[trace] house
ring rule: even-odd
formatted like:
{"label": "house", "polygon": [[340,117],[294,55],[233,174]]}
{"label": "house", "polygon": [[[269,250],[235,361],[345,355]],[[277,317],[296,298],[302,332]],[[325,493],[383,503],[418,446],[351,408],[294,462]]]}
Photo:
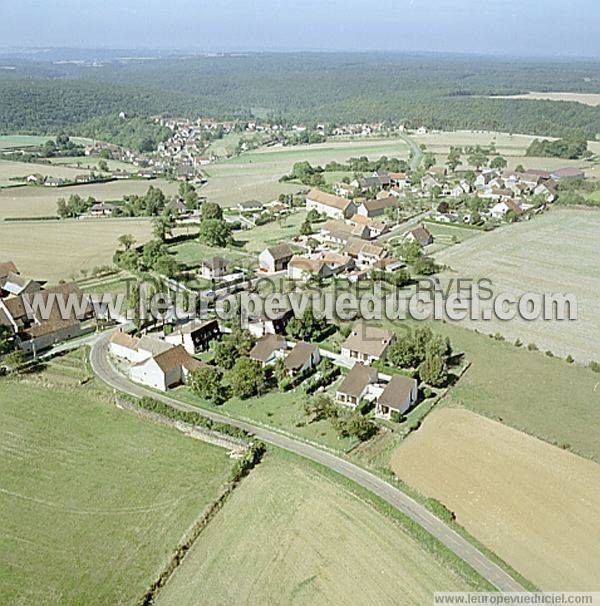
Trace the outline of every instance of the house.
{"label": "house", "polygon": [[11,272],[6,276],[0,278],[0,296],[4,297],[13,296],[17,296],[23,294],[29,294],[40,291],[42,287],[42,283],[38,281],[28,278],[26,278],[17,273]]}
{"label": "house", "polygon": [[174,347],[174,345],[151,335],[144,335],[139,340],[137,346],[137,350],[143,361],[153,356],[158,355]]}
{"label": "house", "polygon": [[[17,338],[17,344],[26,353],[37,353],[52,346],[61,341],[80,336],[94,329],[90,326],[84,327],[82,323],[93,317],[93,309],[86,295],[74,284],[64,284],[52,288],[31,293],[26,293],[0,300],[0,323],[11,327]],[[33,300],[25,300],[29,297],[36,297],[35,306]]]}
{"label": "house", "polygon": [[354,185],[341,182],[335,184],[334,189],[336,195],[344,197],[349,198],[353,196],[358,192],[358,188]]}
{"label": "house", "polygon": [[327,277],[331,275],[329,268],[326,265],[323,260],[300,255],[294,255],[290,261],[287,269],[289,278],[295,280],[306,280],[312,277]]}
{"label": "house", "polygon": [[320,352],[316,345],[302,341],[298,341],[287,355],[284,361],[285,371],[291,376],[303,373],[315,367],[320,362]]}
{"label": "house", "polygon": [[185,383],[190,372],[207,365],[195,359],[187,353],[183,345],[178,345],[133,366],[130,371],[130,376],[133,381],[163,391],[179,384]]}
{"label": "house", "polygon": [[191,356],[200,351],[204,351],[208,349],[211,341],[220,339],[221,335],[221,331],[217,319],[213,319],[205,321],[193,321],[186,324],[180,328],[165,336],[165,342],[174,345],[182,345]]}
{"label": "house", "polygon": [[393,412],[403,415],[417,401],[417,382],[415,379],[401,375],[394,375],[387,384],[376,402],[375,414],[377,418],[386,419],[390,419]]}
{"label": "house", "polygon": [[[388,226],[385,222],[370,219],[362,215],[356,214],[349,220],[349,224],[356,228],[360,227],[362,228],[359,237],[373,239],[378,237],[388,231]],[[353,236],[356,230],[353,230]]]}
{"label": "house", "polygon": [[284,357],[287,345],[285,339],[283,336],[275,334],[264,334],[257,342],[249,354],[249,358],[259,361],[264,367],[274,363],[278,359]]}
{"label": "house", "polygon": [[284,334],[288,323],[293,316],[293,310],[289,309],[278,313],[279,314],[270,314],[271,318],[265,314],[249,319],[247,328],[252,335],[259,338],[267,334]]}
{"label": "house", "polygon": [[0,263],[0,285],[2,284],[2,280],[6,278],[10,274],[18,274],[20,273],[17,267],[13,261],[9,261]]}
{"label": "house", "polygon": [[408,178],[406,173],[400,172],[390,172],[388,174],[390,179],[390,183],[392,187],[396,187],[403,188],[407,187],[409,184]]}
{"label": "house", "polygon": [[285,270],[287,269],[289,262],[293,256],[293,252],[287,243],[280,243],[278,245],[266,248],[259,256],[259,266],[261,271],[272,273]]}
{"label": "house", "polygon": [[171,209],[177,216],[181,217],[189,214],[188,208],[185,202],[182,199],[178,198],[168,203],[167,208]]}
{"label": "house", "polygon": [[387,349],[394,339],[393,333],[389,330],[371,326],[363,323],[357,323],[341,347],[341,353],[344,357],[369,364],[385,357]]}
{"label": "house", "polygon": [[357,362],[346,376],[336,391],[336,401],[344,405],[352,408],[356,408],[367,394],[370,387],[378,382],[378,370],[361,362]]}
{"label": "house", "polygon": [[497,219],[501,219],[505,217],[508,211],[513,211],[517,215],[521,215],[523,211],[520,206],[516,204],[513,200],[504,200],[499,202],[490,209],[490,213],[493,218]]}
{"label": "house", "polygon": [[238,203],[237,207],[240,212],[260,212],[263,210],[264,204],[256,200],[249,200],[251,201],[246,201]]}
{"label": "house", "polygon": [[418,128],[416,132],[419,135],[425,135],[428,133],[428,129],[424,126],[422,126]]}
{"label": "house", "polygon": [[100,202],[92,205],[89,212],[91,216],[95,217],[112,216],[116,209],[116,206],[110,203]]}
{"label": "house", "polygon": [[215,256],[202,262],[201,271],[202,278],[212,280],[223,277],[227,274],[228,265],[228,261],[222,257]]}
{"label": "house", "polygon": [[387,256],[387,250],[381,245],[373,243],[366,243],[359,240],[352,239],[346,247],[344,252],[355,259],[356,264],[359,269],[372,266],[373,264]]}
{"label": "house", "polygon": [[556,181],[567,178],[585,178],[585,173],[579,169],[572,167],[567,167],[552,171],[551,178]]}
{"label": "house", "polygon": [[558,197],[558,192],[555,185],[553,181],[546,181],[541,183],[535,189],[533,193],[536,195],[541,195],[545,196],[547,202],[550,203],[554,202]]}
{"label": "house", "polygon": [[314,209],[321,213],[336,219],[343,219],[351,217],[356,211],[356,206],[354,202],[346,198],[323,192],[317,189],[313,189],[307,194],[306,203],[306,208],[310,210]]}
{"label": "house", "polygon": [[405,265],[407,264],[393,257],[386,257],[373,263],[372,268],[374,270],[384,271],[388,273],[392,273],[407,266]]}
{"label": "house", "polygon": [[408,241],[412,241],[417,242],[423,247],[432,244],[434,240],[433,236],[426,227],[423,225],[408,232],[405,236]]}
{"label": "house", "polygon": [[120,330],[116,330],[111,336],[109,340],[109,352],[116,357],[134,363],[138,363],[143,361],[149,357],[146,353],[138,351],[138,347],[139,339],[132,336],[131,335]]}
{"label": "house", "polygon": [[387,209],[389,208],[393,209],[397,207],[399,201],[393,196],[385,196],[387,197],[374,200],[368,200],[361,203],[357,209],[356,214],[366,217],[372,218],[384,215]]}

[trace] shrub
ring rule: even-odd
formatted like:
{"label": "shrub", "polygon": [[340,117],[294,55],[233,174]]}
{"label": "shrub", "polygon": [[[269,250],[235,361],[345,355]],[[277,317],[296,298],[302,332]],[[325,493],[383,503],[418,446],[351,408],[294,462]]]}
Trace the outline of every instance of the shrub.
{"label": "shrub", "polygon": [[428,509],[434,513],[437,517],[446,522],[453,522],[456,518],[455,513],[450,510],[442,503],[436,499],[432,498],[428,498],[425,503]]}
{"label": "shrub", "polygon": [[573,357],[569,353],[565,359],[567,363],[571,364],[575,361]]}
{"label": "shrub", "polygon": [[600,373],[600,362],[595,361],[591,361],[589,364],[589,367],[593,372]]}
{"label": "shrub", "polygon": [[530,351],[538,351],[538,348],[536,344],[534,343],[530,343],[527,345],[527,349]]}

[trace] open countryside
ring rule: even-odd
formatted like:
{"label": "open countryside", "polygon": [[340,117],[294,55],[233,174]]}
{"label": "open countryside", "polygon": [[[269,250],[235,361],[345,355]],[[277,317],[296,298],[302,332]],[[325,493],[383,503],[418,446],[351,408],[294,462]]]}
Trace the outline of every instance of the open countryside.
{"label": "open countryside", "polygon": [[396,475],[425,495],[436,498],[457,515],[458,522],[501,557],[541,588],[547,590],[593,590],[600,574],[600,547],[596,538],[600,530],[600,465],[583,459],[468,411],[444,408],[429,415],[422,428],[412,436],[393,454],[391,464]]}
{"label": "open countryside", "polygon": [[32,379],[4,381],[0,390],[1,462],[0,502],[4,517],[0,543],[3,559],[0,588],[5,603],[135,603],[158,574],[187,530],[216,496],[232,465],[225,449],[184,437],[174,429],[163,427],[115,407],[112,394],[90,379],[83,351],[53,361],[47,370]]}
{"label": "open countryside", "polygon": [[[158,599],[160,605],[192,605],[210,602],[224,604],[240,601],[244,603],[345,604],[397,604],[399,596],[409,596],[412,603],[425,603],[432,599],[433,590],[466,590],[467,583],[438,561],[405,533],[402,528],[350,491],[324,475],[315,468],[287,455],[273,453],[233,496],[207,529]],[[238,570],[236,582],[232,583],[222,574],[222,570]],[[364,578],[356,574],[358,570],[368,571]]]}
{"label": "open countryside", "polygon": [[[597,344],[600,340],[600,318],[597,312],[597,294],[600,289],[600,267],[597,262],[598,234],[600,227],[600,217],[595,211],[566,209],[555,209],[534,221],[521,223],[508,229],[501,229],[464,242],[461,246],[447,248],[436,255],[438,262],[449,267],[442,279],[467,277],[491,279],[495,293],[511,293],[517,296],[526,293],[574,293],[577,298],[577,321],[526,321],[519,318],[507,323],[496,319],[489,321],[467,321],[463,323],[491,335],[498,331],[511,341],[519,339],[525,344],[534,343],[543,351],[549,350],[561,357],[570,355],[584,363],[599,358]],[[553,253],[549,254],[549,242]]]}

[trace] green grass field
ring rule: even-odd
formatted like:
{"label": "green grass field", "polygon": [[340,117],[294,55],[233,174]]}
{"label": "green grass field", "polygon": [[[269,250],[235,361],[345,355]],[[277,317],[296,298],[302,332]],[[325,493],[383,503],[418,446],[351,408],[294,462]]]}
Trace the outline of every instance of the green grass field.
{"label": "green grass field", "polygon": [[[303,440],[319,444],[329,449],[341,452],[346,451],[357,444],[357,440],[350,438],[340,438],[328,419],[308,424],[308,420],[303,407],[305,402],[309,397],[300,390],[296,392],[284,392],[274,391],[261,397],[244,400],[234,397],[218,408],[219,412],[238,419],[244,419],[297,437]],[[185,387],[173,391],[174,396],[188,403],[213,410],[214,408],[201,400]]]}
{"label": "green grass field", "polygon": [[346,486],[323,474],[318,468],[295,457],[274,451],[270,453],[236,491],[202,534],[180,567],[159,595],[157,603],[162,605],[211,604],[368,604],[429,603],[435,590],[468,590],[468,584],[407,535],[395,520],[383,514]]}
{"label": "green grass field", "polygon": [[450,225],[442,224],[430,221],[426,221],[426,227],[434,235],[434,242],[427,252],[437,252],[458,244],[480,235],[484,232],[474,229],[470,229],[453,224]]}
{"label": "green grass field", "polygon": [[45,373],[20,379],[0,380],[0,417],[2,456],[0,464],[0,506],[2,513],[0,589],[3,604],[118,604],[135,603],[158,574],[189,526],[198,518],[226,479],[231,464],[224,450],[183,436],[175,430],[157,425],[117,408],[110,402],[110,394],[91,381],[81,387],[78,382],[90,374],[82,368],[78,352],[51,363]]}
{"label": "green grass field", "polygon": [[[81,172],[83,170],[85,171],[90,170],[99,171],[98,166],[102,159],[98,157],[80,156],[74,156],[70,157],[61,157],[51,158],[50,161],[53,165],[64,165],[76,168]],[[104,160],[108,166],[110,171],[121,171],[133,173],[138,171],[140,169],[132,164],[116,160],[108,159],[110,160]]]}
{"label": "green grass field", "polygon": [[10,185],[16,185],[20,182],[10,180],[19,178],[24,182],[28,176],[34,174],[39,174],[45,177],[53,177],[74,180],[76,176],[82,174],[83,169],[73,168],[61,165],[47,164],[37,164],[31,163],[0,160],[0,187]]}

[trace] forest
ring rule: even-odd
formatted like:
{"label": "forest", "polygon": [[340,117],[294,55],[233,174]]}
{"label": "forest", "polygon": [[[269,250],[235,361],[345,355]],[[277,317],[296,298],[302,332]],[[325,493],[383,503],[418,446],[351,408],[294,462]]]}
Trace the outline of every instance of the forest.
{"label": "forest", "polygon": [[600,92],[600,61],[542,61],[450,56],[367,53],[255,53],[244,55],[174,58],[124,64],[110,61],[94,69],[79,66],[20,60],[14,62],[15,69],[0,72],[0,132],[53,133],[82,126],[88,132],[92,119],[122,111],[132,115],[199,115],[223,118],[255,116],[280,120],[285,123],[326,121],[332,123],[384,121],[444,129],[482,129],[565,137],[595,138],[600,131],[600,108],[573,102],[498,98],[492,96],[541,91]]}

